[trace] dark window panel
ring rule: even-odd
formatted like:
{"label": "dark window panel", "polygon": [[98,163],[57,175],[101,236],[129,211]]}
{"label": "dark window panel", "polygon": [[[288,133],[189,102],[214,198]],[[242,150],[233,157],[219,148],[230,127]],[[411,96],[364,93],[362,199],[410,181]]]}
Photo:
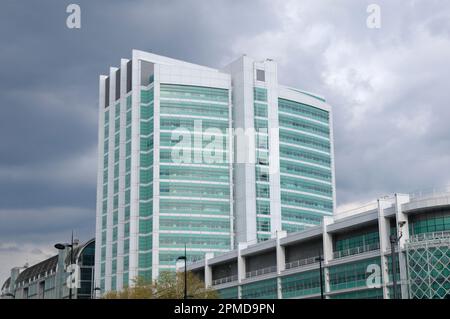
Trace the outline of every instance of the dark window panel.
{"label": "dark window panel", "polygon": [[266,71],[262,70],[257,69],[256,72],[256,77],[258,81],[266,82],[265,81],[265,72]]}
{"label": "dark window panel", "polygon": [[108,76],[105,80],[105,108],[109,106],[109,100],[110,84],[110,79]]}
{"label": "dark window panel", "polygon": [[127,84],[127,89],[126,91],[127,93],[131,91],[132,83],[132,62],[130,59],[127,64],[127,80],[126,78]]}
{"label": "dark window panel", "polygon": [[120,82],[120,75],[121,73],[119,68],[116,72],[116,79],[115,84],[116,82],[115,91],[115,100],[118,100],[120,97],[120,89],[121,91]]}

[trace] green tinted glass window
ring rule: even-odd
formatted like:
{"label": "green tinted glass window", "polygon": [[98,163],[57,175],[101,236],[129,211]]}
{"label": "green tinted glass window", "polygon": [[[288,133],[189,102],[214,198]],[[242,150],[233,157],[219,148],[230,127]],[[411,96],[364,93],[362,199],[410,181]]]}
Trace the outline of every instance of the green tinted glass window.
{"label": "green tinted glass window", "polygon": [[150,252],[148,253],[140,253],[139,256],[139,268],[147,268],[152,266],[152,253]]}
{"label": "green tinted glass window", "polygon": [[303,116],[308,117],[328,124],[329,118],[329,114],[327,111],[323,110],[301,103],[289,100],[278,98],[278,107],[280,112],[285,112]]}
{"label": "green tinted glass window", "polygon": [[152,231],[152,219],[150,218],[151,219],[140,220],[139,223],[139,232],[142,234],[150,234]]}
{"label": "green tinted glass window", "polygon": [[267,102],[267,89],[264,88],[254,87],[254,100],[256,101]]}
{"label": "green tinted glass window", "polygon": [[317,269],[313,271],[308,271],[293,275],[285,276],[281,278],[282,294],[283,298],[290,298],[303,296],[316,294],[320,294],[320,273]]}
{"label": "green tinted glass window", "polygon": [[279,123],[280,127],[298,130],[314,134],[325,137],[329,137],[330,132],[328,126],[323,125],[316,123],[311,122],[305,119],[295,118],[288,115],[280,114],[279,117]]}
{"label": "green tinted glass window", "polygon": [[142,201],[139,205],[139,216],[142,217],[147,217],[151,215],[152,215],[152,208],[153,210],[152,201],[144,203]]}
{"label": "green tinted glass window", "polygon": [[229,287],[231,288],[226,288],[217,290],[218,293],[220,298],[223,299],[238,299],[238,287]]}
{"label": "green tinted glass window", "polygon": [[142,251],[146,251],[152,249],[152,236],[150,235],[148,236],[139,236],[139,250]]}
{"label": "green tinted glass window", "polygon": [[224,89],[206,87],[196,86],[177,85],[169,84],[160,84],[160,96],[163,98],[175,98],[182,99],[201,100],[205,100],[223,102],[228,102],[228,90]]}
{"label": "green tinted glass window", "polygon": [[277,279],[270,279],[268,280],[258,281],[258,282],[242,285],[242,299],[277,299]]}
{"label": "green tinted glass window", "polygon": [[332,212],[333,206],[332,200],[320,199],[319,198],[301,194],[289,193],[290,192],[281,191],[281,202],[286,205],[310,208],[321,210],[329,212]]}

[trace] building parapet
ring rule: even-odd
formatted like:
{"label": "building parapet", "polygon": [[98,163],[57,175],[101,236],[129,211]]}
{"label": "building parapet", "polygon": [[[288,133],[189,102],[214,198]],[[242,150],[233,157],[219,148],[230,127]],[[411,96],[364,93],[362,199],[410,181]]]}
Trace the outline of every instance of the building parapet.
{"label": "building parapet", "polygon": [[[322,266],[323,277],[323,291],[326,298],[342,298],[359,295],[363,298],[392,298],[393,291],[392,278],[392,255],[390,242],[391,236],[396,234],[400,240],[395,246],[395,252],[398,256],[399,263],[397,269],[398,294],[403,298],[409,298],[408,288],[411,283],[408,277],[408,261],[405,255],[413,249],[419,250],[428,242],[427,249],[441,248],[450,246],[450,225],[447,221],[450,217],[450,201],[442,206],[441,198],[450,198],[450,194],[435,193],[435,197],[429,197],[424,200],[440,205],[435,206],[429,205],[419,208],[412,214],[406,210],[408,206],[423,199],[417,196],[412,199],[406,194],[397,194],[377,200],[377,207],[368,204],[356,214],[337,219],[327,218],[320,226],[303,231],[280,236],[251,246],[241,243],[238,250],[208,260],[209,273],[228,263],[238,263],[237,273],[231,276],[215,279],[212,285],[218,290],[236,287],[241,291],[248,285],[258,283],[270,285],[276,280],[278,298],[304,298],[311,295],[308,291],[308,285],[317,285],[316,279]],[[440,227],[444,227],[444,231],[420,230],[424,233],[410,234],[411,229],[417,229],[417,217],[420,221],[440,218]],[[368,266],[380,267],[381,285],[374,288],[367,286],[364,278],[370,274]],[[370,240],[370,242],[353,248],[336,249],[336,240],[340,240],[340,245],[347,245]],[[255,263],[258,259],[265,262],[259,270]],[[341,278],[350,278],[348,283]],[[298,296],[292,293],[298,289]],[[314,291],[314,296],[321,296]],[[319,261],[322,256],[321,267]],[[376,237],[373,232],[378,232]]]}
{"label": "building parapet", "polygon": [[336,259],[342,258],[354,255],[356,255],[371,251],[378,250],[379,250],[381,244],[377,243],[373,243],[375,244],[366,245],[347,249],[333,252],[333,258]]}
{"label": "building parapet", "polygon": [[236,282],[238,280],[238,276],[236,275],[231,275],[233,276],[229,276],[213,280],[212,281],[212,285],[214,286],[223,284],[227,283]]}
{"label": "building parapet", "polygon": [[246,272],[246,278],[250,278],[259,276],[276,272],[277,271],[277,267],[275,266],[269,266],[271,267],[267,267],[260,269],[255,270],[248,272]]}

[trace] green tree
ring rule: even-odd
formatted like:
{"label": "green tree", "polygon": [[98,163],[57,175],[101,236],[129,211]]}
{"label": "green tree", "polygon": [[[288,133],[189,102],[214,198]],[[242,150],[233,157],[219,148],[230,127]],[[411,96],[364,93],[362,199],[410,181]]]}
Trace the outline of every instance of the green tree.
{"label": "green tree", "polygon": [[[122,291],[112,291],[105,294],[104,298],[107,299],[180,299],[184,298],[184,273],[182,272],[175,273],[166,271],[161,273],[156,281],[150,282],[140,277],[136,279],[131,287],[124,288]],[[218,299],[218,293],[214,290],[210,288],[206,289],[203,281],[191,272],[186,273],[187,281],[187,294],[189,299]]]}
{"label": "green tree", "polygon": [[152,284],[143,278],[139,277],[133,280],[133,284],[131,287],[127,287],[120,291],[111,291],[106,293],[103,297],[105,299],[151,299],[155,298],[153,290]]}

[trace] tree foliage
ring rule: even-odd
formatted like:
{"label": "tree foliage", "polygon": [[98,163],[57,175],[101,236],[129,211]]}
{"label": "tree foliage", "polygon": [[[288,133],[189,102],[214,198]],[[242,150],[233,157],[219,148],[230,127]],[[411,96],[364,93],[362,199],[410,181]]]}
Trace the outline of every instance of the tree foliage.
{"label": "tree foliage", "polygon": [[[112,291],[105,294],[103,298],[108,299],[180,299],[184,298],[184,272],[162,272],[156,281],[150,282],[141,277],[138,277],[134,280],[132,285],[120,291]],[[210,288],[206,289],[204,282],[191,272],[186,273],[187,281],[187,294],[189,299],[214,299],[218,298],[218,293],[214,290]]]}

